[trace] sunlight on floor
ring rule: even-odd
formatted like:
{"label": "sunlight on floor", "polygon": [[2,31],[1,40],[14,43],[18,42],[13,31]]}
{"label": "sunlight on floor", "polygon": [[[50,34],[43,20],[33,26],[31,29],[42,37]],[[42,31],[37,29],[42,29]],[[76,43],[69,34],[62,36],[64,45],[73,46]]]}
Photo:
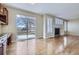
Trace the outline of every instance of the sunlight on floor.
{"label": "sunlight on floor", "polygon": [[35,38],[35,35],[31,34],[32,35],[17,35],[17,40],[24,40],[28,39]]}

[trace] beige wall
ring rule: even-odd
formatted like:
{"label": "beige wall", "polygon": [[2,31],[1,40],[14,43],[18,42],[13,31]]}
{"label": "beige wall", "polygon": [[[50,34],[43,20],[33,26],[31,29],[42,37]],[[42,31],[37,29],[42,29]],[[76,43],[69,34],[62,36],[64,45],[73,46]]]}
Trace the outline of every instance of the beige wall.
{"label": "beige wall", "polygon": [[4,25],[2,31],[3,29],[3,33],[7,33],[5,32],[10,33],[14,34],[13,35],[13,41],[15,41],[16,37],[17,30],[16,29],[16,15],[18,14],[28,16],[32,16],[36,17],[36,28],[37,26],[36,30],[36,34],[37,38],[43,35],[43,25],[42,27],[43,23],[43,22],[42,18],[43,20],[42,15],[37,14],[30,12],[26,11],[13,8],[9,7],[7,7],[9,14],[8,21],[8,25]]}
{"label": "beige wall", "polygon": [[[44,18],[43,20],[43,15],[38,14],[27,11],[16,9],[11,7],[7,7],[8,11],[9,11],[8,24],[9,25],[6,25],[2,26],[2,32],[5,33],[12,33],[13,35],[13,40],[11,41],[15,42],[16,38],[17,31],[16,28],[16,15],[18,14],[28,16],[32,16],[36,17],[36,28],[37,26],[36,31],[36,37],[38,38],[43,37],[43,28],[44,30],[43,25],[44,25],[43,22]],[[63,31],[62,29],[61,32]],[[54,25],[53,24],[53,26],[54,26]]]}
{"label": "beige wall", "polygon": [[79,20],[70,20],[68,23],[68,30],[69,34],[74,35],[78,35],[79,37]]}

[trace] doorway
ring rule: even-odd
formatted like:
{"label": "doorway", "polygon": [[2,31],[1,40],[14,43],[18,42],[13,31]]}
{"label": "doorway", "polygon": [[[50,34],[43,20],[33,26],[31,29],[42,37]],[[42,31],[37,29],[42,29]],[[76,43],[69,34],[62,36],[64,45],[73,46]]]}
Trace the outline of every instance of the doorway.
{"label": "doorway", "polygon": [[20,15],[16,15],[16,22],[17,34],[17,40],[25,40],[32,39],[36,38],[36,19],[37,18],[28,16]]}

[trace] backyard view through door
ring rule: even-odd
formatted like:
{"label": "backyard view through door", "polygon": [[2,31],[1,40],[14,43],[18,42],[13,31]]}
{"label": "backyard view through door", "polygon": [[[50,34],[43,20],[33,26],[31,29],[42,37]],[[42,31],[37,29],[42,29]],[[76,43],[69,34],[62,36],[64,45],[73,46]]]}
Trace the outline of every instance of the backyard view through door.
{"label": "backyard view through door", "polygon": [[35,32],[36,34],[36,21],[35,17],[31,17],[22,15],[17,15],[16,18],[16,22],[17,34],[17,40],[23,40],[32,39],[36,37]]}

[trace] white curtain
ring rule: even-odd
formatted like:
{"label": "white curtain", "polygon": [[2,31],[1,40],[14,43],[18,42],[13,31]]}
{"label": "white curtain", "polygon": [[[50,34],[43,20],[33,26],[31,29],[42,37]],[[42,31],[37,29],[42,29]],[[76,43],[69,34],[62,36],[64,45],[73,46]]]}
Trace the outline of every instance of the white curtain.
{"label": "white curtain", "polygon": [[51,17],[47,17],[47,33],[52,33],[52,18]]}

